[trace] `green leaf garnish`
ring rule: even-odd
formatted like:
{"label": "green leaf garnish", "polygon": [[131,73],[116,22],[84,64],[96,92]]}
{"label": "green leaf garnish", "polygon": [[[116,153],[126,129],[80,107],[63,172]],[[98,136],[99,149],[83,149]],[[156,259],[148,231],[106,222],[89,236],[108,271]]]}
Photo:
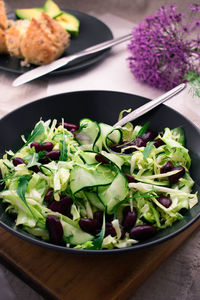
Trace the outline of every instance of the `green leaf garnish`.
{"label": "green leaf garnish", "polygon": [[143,151],[143,156],[145,160],[150,154],[153,149],[154,145],[154,142],[152,141],[150,142],[148,142],[146,147],[145,147]]}
{"label": "green leaf garnish", "polygon": [[148,122],[144,124],[139,131],[137,135],[137,137],[142,136],[146,131],[150,124],[150,122]]}
{"label": "green leaf garnish", "polygon": [[43,126],[42,122],[39,122],[38,124],[33,131],[31,135],[29,135],[27,140],[25,144],[14,154],[12,158],[15,157],[18,152],[30,143],[35,140],[35,138],[43,134],[45,130],[44,126]]}
{"label": "green leaf garnish", "polygon": [[28,168],[33,166],[39,164],[38,161],[39,157],[38,159],[39,156],[38,153],[35,153],[28,155],[25,157],[24,156],[24,160],[28,162],[27,168],[28,166]]}
{"label": "green leaf garnish", "polygon": [[73,236],[73,234],[68,235],[70,236],[65,236],[64,235],[63,240],[66,244],[70,244],[70,241]]}
{"label": "green leaf garnish", "polygon": [[186,76],[183,79],[184,82],[185,80],[189,82],[190,84],[189,94],[190,92],[194,98],[194,96],[195,96],[199,98],[200,98],[200,77],[196,70],[192,70],[194,71],[188,71]]}
{"label": "green leaf garnish", "polygon": [[32,211],[29,206],[26,200],[25,195],[29,181],[30,181],[31,177],[26,176],[24,175],[25,176],[20,176],[18,179],[17,193],[18,195],[22,200],[27,207],[30,211],[33,216],[34,216]]}
{"label": "green leaf garnish", "polygon": [[65,139],[64,124],[64,119],[62,119],[63,133],[63,139],[61,141],[61,147],[59,160],[62,161],[66,161],[67,159],[67,148]]}
{"label": "green leaf garnish", "polygon": [[38,124],[34,129],[31,135],[29,135],[27,141],[24,145],[25,146],[29,144],[31,142],[35,140],[35,138],[43,134],[45,130],[44,126],[43,126],[42,122],[39,122]]}

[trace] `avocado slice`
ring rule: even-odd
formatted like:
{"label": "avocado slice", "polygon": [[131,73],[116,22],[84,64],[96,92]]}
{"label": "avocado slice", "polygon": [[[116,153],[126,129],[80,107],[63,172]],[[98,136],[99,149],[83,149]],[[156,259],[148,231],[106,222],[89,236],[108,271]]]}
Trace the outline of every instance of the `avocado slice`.
{"label": "avocado slice", "polygon": [[79,31],[80,21],[73,15],[66,12],[62,11],[62,14],[56,17],[55,20],[67,31],[72,35],[74,36],[78,36]]}
{"label": "avocado slice", "polygon": [[31,20],[32,18],[36,18],[40,17],[41,13],[44,10],[41,8],[29,8],[27,9],[16,9],[15,12],[16,16],[21,19],[26,19]]}
{"label": "avocado slice", "polygon": [[62,12],[57,4],[52,0],[46,0],[46,1],[43,8],[44,12],[50,16],[52,18],[54,18],[58,17],[61,13],[62,15]]}

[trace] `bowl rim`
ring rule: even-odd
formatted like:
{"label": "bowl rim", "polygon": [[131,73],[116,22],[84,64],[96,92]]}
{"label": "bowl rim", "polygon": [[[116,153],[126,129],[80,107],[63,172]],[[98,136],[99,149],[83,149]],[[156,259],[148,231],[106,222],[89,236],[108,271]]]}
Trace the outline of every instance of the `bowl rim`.
{"label": "bowl rim", "polygon": [[[147,242],[140,242],[133,245],[129,247],[113,249],[92,250],[82,249],[69,248],[62,246],[56,245],[45,241],[38,238],[38,239],[33,237],[24,231],[24,233],[15,229],[15,228],[9,226],[0,220],[0,226],[9,232],[22,239],[23,240],[27,241],[39,246],[47,248],[52,250],[59,251],[71,254],[96,255],[116,254],[120,254],[128,252],[132,252],[141,250],[156,246],[171,239],[175,237],[187,229],[193,224],[200,218],[200,209],[198,214],[180,228],[173,232],[165,236],[161,237],[156,240],[150,240]],[[27,103],[11,111],[5,115],[0,119],[0,123],[2,122],[11,115],[20,110],[40,102],[43,101],[43,102],[47,101],[56,97],[63,97],[64,95],[68,95],[68,98],[71,94],[96,93],[100,93],[121,94],[131,96],[135,96],[141,98],[145,100],[145,102],[151,101],[151,99],[138,95],[119,91],[111,90],[76,90],[78,91],[73,91],[51,95],[37,99],[29,103]],[[200,133],[200,128],[187,117],[182,114],[174,109],[175,108],[170,107],[163,103],[159,106],[166,106],[169,111],[173,111],[178,115],[182,117]]]}

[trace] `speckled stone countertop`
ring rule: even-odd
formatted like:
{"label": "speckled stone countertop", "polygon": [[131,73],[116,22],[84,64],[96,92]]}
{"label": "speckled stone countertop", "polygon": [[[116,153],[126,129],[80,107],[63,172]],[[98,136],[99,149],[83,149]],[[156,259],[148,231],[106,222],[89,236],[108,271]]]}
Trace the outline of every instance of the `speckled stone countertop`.
{"label": "speckled stone countertop", "polygon": [[[199,283],[200,273],[200,231],[196,230],[187,241],[186,241],[144,282],[130,298],[130,300],[188,300],[196,300],[200,299],[200,287]],[[102,15],[106,13],[120,17],[134,23],[141,21],[146,16],[150,15],[158,8],[162,5],[171,3],[179,5],[181,1],[181,7],[186,10],[191,1],[187,0],[182,1],[146,0],[86,0],[70,0],[66,1],[62,0],[56,0],[61,7],[66,7],[73,10],[78,10],[98,16]],[[24,104],[46,96],[47,94],[49,83],[47,78],[39,79],[16,89],[11,86],[12,81],[18,76],[1,71],[0,76],[0,88],[1,92],[0,101],[0,117],[4,115],[8,112]],[[44,298],[37,293],[8,270],[4,265],[0,265],[0,281],[1,299],[10,300],[37,300]],[[177,102],[172,101],[168,104],[189,117],[195,123],[200,126],[200,119],[198,113],[194,113],[200,108],[200,103],[193,103],[193,105],[177,105]],[[11,11],[16,8],[21,8],[37,6],[42,6],[45,1],[41,0],[34,1],[32,0],[27,1],[23,0],[6,0],[6,5],[7,11]]]}

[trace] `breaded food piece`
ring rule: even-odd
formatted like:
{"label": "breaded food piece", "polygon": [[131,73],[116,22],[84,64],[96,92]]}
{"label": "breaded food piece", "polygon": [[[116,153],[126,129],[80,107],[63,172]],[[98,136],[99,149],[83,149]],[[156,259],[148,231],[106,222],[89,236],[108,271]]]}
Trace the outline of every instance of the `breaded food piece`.
{"label": "breaded food piece", "polygon": [[8,50],[6,44],[6,35],[4,30],[0,28],[0,54],[7,54],[8,52]]}
{"label": "breaded food piece", "polygon": [[70,42],[70,36],[64,28],[56,21],[43,12],[42,11],[41,16],[38,20],[33,18],[30,23],[21,41],[20,49],[23,56],[26,62],[38,65],[41,65],[49,63],[61,56],[65,49],[69,46]]}
{"label": "breaded food piece", "polygon": [[6,34],[6,43],[8,51],[10,55],[19,58],[24,58],[24,57],[21,51],[21,43],[27,29],[30,24],[30,21],[28,20],[18,20],[11,23],[10,24],[10,28],[7,29]]}
{"label": "breaded food piece", "polygon": [[3,1],[0,1],[0,54],[8,53],[7,47],[6,44],[6,36],[5,31],[7,27],[7,19],[5,6]]}
{"label": "breaded food piece", "polygon": [[7,19],[5,6],[4,1],[0,1],[0,28],[4,29],[4,31],[7,27]]}

